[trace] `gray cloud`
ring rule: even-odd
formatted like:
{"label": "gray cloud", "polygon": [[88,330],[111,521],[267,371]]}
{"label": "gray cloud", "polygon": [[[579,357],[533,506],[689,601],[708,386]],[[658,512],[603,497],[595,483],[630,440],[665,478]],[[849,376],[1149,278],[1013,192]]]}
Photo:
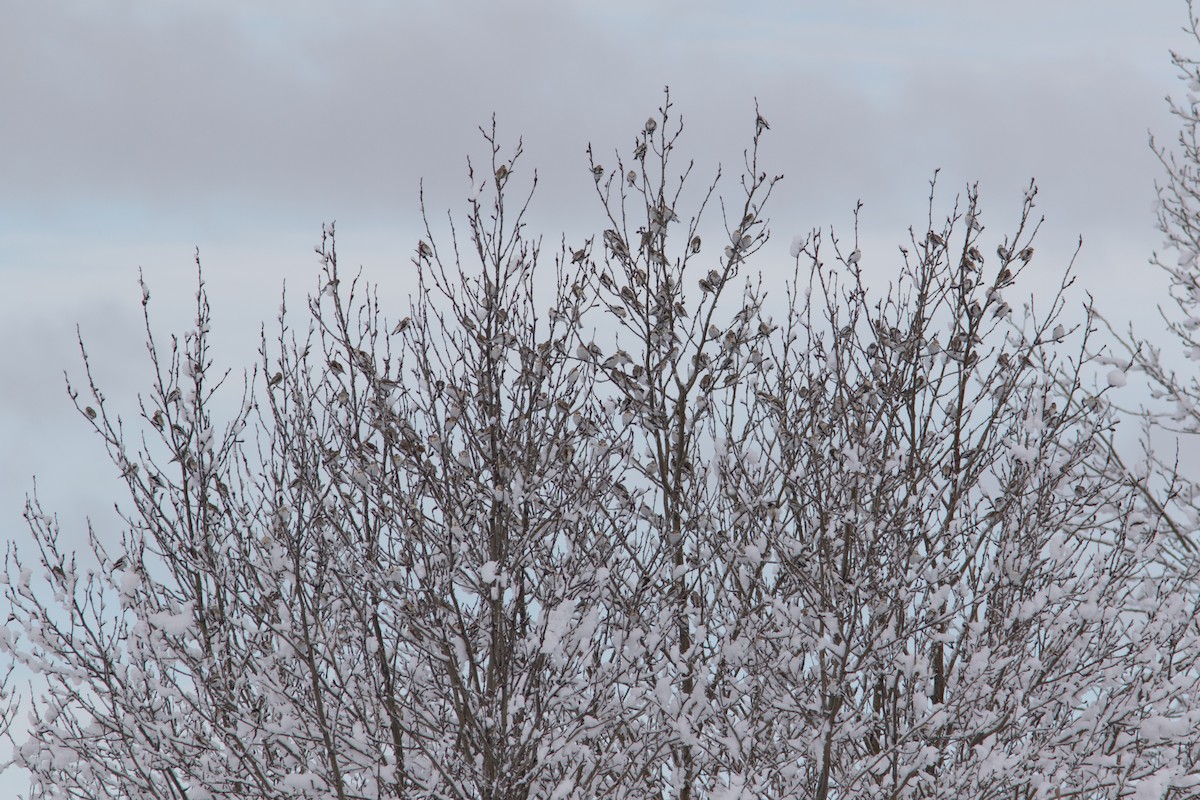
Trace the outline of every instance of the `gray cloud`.
{"label": "gray cloud", "polygon": [[[875,236],[894,236],[922,216],[927,180],[938,167],[947,202],[969,181],[979,180],[996,225],[1011,219],[1030,176],[1040,181],[1050,247],[1066,253],[1082,233],[1096,275],[1120,277],[1132,253],[1144,256],[1157,241],[1150,209],[1156,165],[1146,146],[1146,129],[1172,130],[1161,95],[1176,89],[1165,49],[1186,44],[1177,31],[1186,11],[1179,2],[1016,2],[1000,4],[849,2],[815,9],[776,1],[735,8],[726,3],[364,3],[343,5],[334,13],[318,3],[134,2],[102,6],[82,2],[15,5],[0,32],[0,150],[10,154],[0,195],[0,272],[57,281],[67,266],[88,263],[112,284],[127,286],[137,265],[172,283],[187,275],[192,246],[223,254],[208,264],[254,282],[269,299],[279,276],[311,272],[308,248],[323,221],[338,219],[344,233],[383,245],[362,257],[390,267],[402,263],[417,229],[417,187],[423,176],[433,211],[463,202],[465,157],[484,155],[476,127],[496,113],[503,143],[524,137],[527,167],[539,166],[541,183],[533,217],[553,239],[558,229],[587,234],[597,218],[582,150],[590,140],[603,163],[629,144],[640,121],[660,104],[665,84],[688,125],[681,151],[697,160],[699,176],[710,175],[716,160],[736,169],[752,128],[755,97],[773,124],[763,152],[765,168],[786,175],[771,209],[782,239],[814,225],[845,224],[860,197]],[[94,299],[90,289],[73,297],[81,305]],[[246,291],[241,301],[262,303],[262,295]]]}
{"label": "gray cloud", "polygon": [[[1098,294],[1128,292],[1128,275],[1157,242],[1151,210],[1156,165],[1146,146],[1146,130],[1172,131],[1162,96],[1176,88],[1166,48],[1185,46],[1182,2],[1020,1],[1001,4],[851,2],[817,7],[787,3],[662,2],[372,3],[242,3],[133,0],[125,4],[17,4],[0,32],[0,150],[10,155],[0,196],[0,278],[28,287],[0,299],[2,333],[32,355],[9,370],[43,370],[70,352],[74,321],[108,304],[135,302],[134,269],[141,265],[161,295],[189,296],[191,249],[201,246],[214,290],[231,308],[235,363],[252,360],[258,320],[272,316],[281,279],[306,287],[315,266],[309,251],[323,221],[337,219],[350,260],[400,280],[418,226],[417,189],[423,176],[435,222],[466,195],[465,158],[485,158],[477,129],[496,113],[502,143],[524,139],[527,166],[540,169],[533,228],[548,235],[587,236],[600,223],[583,152],[591,141],[602,164],[629,146],[640,122],[662,102],[665,84],[687,125],[680,152],[697,160],[697,181],[711,175],[718,160],[736,172],[752,129],[755,97],[773,126],[762,151],[765,169],[786,175],[769,210],[784,251],[792,234],[836,222],[844,231],[856,200],[865,200],[865,234],[890,253],[908,225],[921,223],[929,177],[941,167],[940,209],[970,181],[980,181],[990,226],[1010,225],[1029,177],[1039,179],[1047,222],[1042,245],[1063,265],[1081,234],[1087,243],[1082,266]],[[2,406],[7,426],[58,413],[55,405],[13,395]],[[56,313],[34,322],[24,311],[28,296],[54,298]],[[33,397],[58,390],[42,376]]]}
{"label": "gray cloud", "polygon": [[745,140],[752,98],[757,95],[777,121],[779,162],[808,174],[849,161],[857,168],[829,176],[844,191],[886,195],[936,166],[1030,170],[1030,155],[1054,150],[1056,133],[1077,125],[1102,138],[1095,148],[1069,148],[1077,164],[1113,158],[1104,146],[1136,119],[1140,149],[1147,105],[1154,117],[1166,60],[1161,43],[1150,48],[1161,70],[1144,75],[1145,52],[1129,48],[1127,24],[1131,15],[1115,3],[1005,4],[1003,12],[928,1],[889,11],[886,4],[850,3],[845,10],[817,15],[774,2],[750,9],[615,6],[600,14],[581,4],[355,4],[328,15],[303,2],[252,15],[230,4],[137,3],[101,9],[77,3],[68,15],[33,3],[19,7],[6,31],[0,88],[13,111],[0,126],[0,148],[15,154],[4,199],[47,218],[68,202],[103,203],[131,214],[237,214],[247,224],[315,210],[323,215],[411,213],[418,178],[456,186],[466,153],[480,151],[475,127],[497,111],[506,141],[524,135],[533,159],[548,171],[582,170],[584,142],[625,143],[640,117],[657,106],[664,83],[674,86],[679,111],[703,124],[692,134],[698,150],[736,155]]}

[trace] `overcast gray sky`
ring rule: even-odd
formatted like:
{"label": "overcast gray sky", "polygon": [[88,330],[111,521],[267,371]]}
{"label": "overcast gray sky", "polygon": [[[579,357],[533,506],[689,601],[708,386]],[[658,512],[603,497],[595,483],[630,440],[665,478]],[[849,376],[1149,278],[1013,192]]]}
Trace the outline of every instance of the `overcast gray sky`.
{"label": "overcast gray sky", "polygon": [[908,224],[922,224],[930,178],[937,167],[946,204],[970,181],[979,180],[988,224],[1006,230],[1032,177],[1040,184],[1041,263],[1059,269],[1081,235],[1080,280],[1117,320],[1160,301],[1163,283],[1146,262],[1158,242],[1152,207],[1159,168],[1147,145],[1149,130],[1169,141],[1175,130],[1163,97],[1179,90],[1167,51],[1188,48],[1185,0],[1091,0],[756,2],[693,0],[578,2],[395,2],[56,1],[6,4],[0,34],[0,342],[0,536],[22,539],[21,503],[36,473],[43,498],[77,532],[85,512],[115,537],[116,476],[64,397],[62,371],[80,374],[73,330],[80,324],[104,387],[128,417],[143,373],[136,270],[146,273],[160,332],[185,331],[194,281],[192,251],[199,246],[214,305],[219,360],[237,369],[253,361],[259,321],[273,318],[284,278],[297,293],[313,286],[321,222],[337,220],[342,260],[402,289],[418,231],[417,191],[423,177],[432,209],[461,208],[466,195],[465,158],[484,156],[477,128],[495,113],[503,142],[524,138],[527,167],[538,167],[541,183],[530,219],[549,241],[602,229],[583,152],[590,141],[603,156],[627,145],[668,86],[686,125],[684,149],[706,176],[720,163],[736,169],[753,128],[755,97],[772,127],[762,154],[767,171],[786,175],[768,211],[776,237],[755,265],[770,276],[787,273],[790,238],[817,226],[850,229],[854,201],[863,199],[864,262],[886,275]]}

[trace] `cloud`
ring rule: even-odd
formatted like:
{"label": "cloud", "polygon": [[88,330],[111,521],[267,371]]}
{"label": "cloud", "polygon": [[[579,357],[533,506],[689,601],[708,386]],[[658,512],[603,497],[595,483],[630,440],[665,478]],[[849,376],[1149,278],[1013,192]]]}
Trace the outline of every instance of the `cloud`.
{"label": "cloud", "polygon": [[[506,142],[524,136],[533,159],[556,170],[583,169],[582,150],[588,139],[609,147],[630,137],[630,126],[658,105],[663,84],[673,85],[680,111],[703,122],[698,143],[714,151],[727,142],[735,157],[747,133],[752,98],[758,96],[784,125],[795,159],[807,164],[852,161],[863,168],[844,177],[865,193],[912,161],[922,174],[953,153],[931,151],[930,129],[945,128],[948,146],[1012,136],[1016,125],[978,125],[965,133],[946,118],[981,103],[1003,107],[994,94],[1022,86],[1051,94],[1058,65],[1045,54],[1078,51],[1076,46],[1047,49],[1041,19],[1096,25],[1114,15],[1102,5],[1070,3],[1070,14],[1040,9],[963,12],[957,5],[922,3],[901,13],[876,4],[848,4],[848,11],[814,14],[773,2],[734,11],[720,4],[686,14],[676,3],[650,8],[628,4],[595,11],[585,4],[534,2],[507,4],[361,3],[328,14],[318,3],[278,4],[256,12],[237,5],[142,1],[111,7],[67,3],[68,14],[36,4],[21,5],[6,28],[2,88],[14,111],[0,127],[0,148],[17,154],[5,193],[44,209],[60,207],[64,198],[184,216],[215,205],[258,220],[317,208],[330,218],[346,209],[375,208],[381,217],[412,208],[419,177],[438,183],[460,176],[465,155],[481,149],[476,127],[496,112]],[[1030,130],[1055,131],[1081,104],[1055,106],[1048,97]],[[1126,98],[1094,104],[1099,79],[1077,88],[1100,110]],[[1031,34],[1010,46],[1003,40],[1024,26]],[[1111,71],[1128,78],[1121,58]]]}
{"label": "cloud", "polygon": [[[698,187],[723,163],[731,196],[753,126],[755,99],[773,126],[761,152],[763,169],[786,175],[769,207],[781,260],[793,234],[832,223],[847,231],[855,201],[863,199],[866,235],[894,247],[910,224],[923,225],[929,178],[941,167],[938,214],[968,182],[979,180],[991,230],[1011,226],[1030,177],[1042,186],[1044,251],[1064,266],[1081,234],[1090,289],[1120,288],[1158,240],[1150,210],[1157,167],[1145,144],[1147,127],[1170,137],[1173,126],[1160,97],[1176,87],[1166,47],[1184,47],[1181,4],[1021,0],[1003,4],[850,2],[835,4],[671,2],[361,2],[353,4],[156,0],[103,4],[65,1],[11,7],[0,35],[0,150],[9,155],[0,196],[0,278],[20,275],[34,297],[55,290],[60,314],[37,321],[12,313],[26,302],[10,292],[1,303],[12,336],[29,341],[36,361],[59,362],[75,322],[132,287],[136,267],[144,267],[156,292],[190,294],[192,248],[200,246],[218,302],[240,321],[271,317],[284,276],[298,291],[316,271],[310,248],[325,221],[337,220],[349,263],[401,274],[419,230],[418,190],[422,177],[434,225],[466,199],[465,160],[489,158],[477,128],[495,116],[504,156],[524,140],[523,182],[540,170],[530,232],[578,239],[602,224],[583,152],[590,141],[600,162],[612,167],[615,150],[628,154],[636,128],[662,103],[665,84],[686,126],[679,153],[695,160]],[[256,338],[248,322],[240,339]]]}

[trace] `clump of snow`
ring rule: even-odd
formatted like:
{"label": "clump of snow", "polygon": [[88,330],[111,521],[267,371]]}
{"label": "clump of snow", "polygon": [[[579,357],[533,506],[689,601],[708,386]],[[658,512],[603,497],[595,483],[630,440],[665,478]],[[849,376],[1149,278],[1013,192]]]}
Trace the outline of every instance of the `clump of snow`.
{"label": "clump of snow", "polygon": [[167,635],[176,636],[184,634],[192,625],[192,603],[187,603],[181,609],[177,615],[168,611],[150,614],[147,619],[150,624]]}
{"label": "clump of snow", "polygon": [[562,602],[549,612],[547,617],[546,630],[541,647],[541,653],[552,653],[557,649],[564,635],[566,634],[578,603],[577,599],[569,599]]}

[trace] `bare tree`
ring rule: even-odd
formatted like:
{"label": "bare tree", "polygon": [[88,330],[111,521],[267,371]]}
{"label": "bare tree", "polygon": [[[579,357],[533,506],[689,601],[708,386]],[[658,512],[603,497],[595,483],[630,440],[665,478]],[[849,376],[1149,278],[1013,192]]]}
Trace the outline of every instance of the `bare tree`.
{"label": "bare tree", "polygon": [[606,218],[601,234],[556,252],[548,276],[540,243],[524,232],[528,197],[514,201],[522,151],[506,156],[491,128],[487,162],[473,166],[465,236],[425,234],[413,258],[420,284],[405,317],[390,321],[370,284],[339,269],[332,227],[317,248],[324,264],[305,327],[293,328],[285,307],[229,422],[214,419],[214,396],[225,381],[208,357],[209,312],[201,281],[194,329],[164,351],[145,322],[156,379],[140,411],[147,437],[133,442],[91,376],[72,395],[118,465],[131,499],[121,547],[91,539],[99,571],[83,573],[58,545],[58,524],[31,501],[29,517],[38,575],[10,548],[7,595],[19,630],[5,646],[47,679],[32,731],[16,750],[38,797],[351,798],[1117,797],[1195,785],[1197,614],[1184,576],[1154,576],[1157,526],[1136,514],[1124,481],[1086,466],[1112,425],[1106,403],[1080,383],[1092,317],[1070,332],[1061,320],[1068,280],[1038,316],[1031,302],[1017,321],[1007,298],[1033,256],[1032,185],[1016,227],[985,257],[983,215],[974,187],[944,220],[934,210],[901,250],[902,265],[889,292],[872,296],[864,284],[856,214],[854,243],[818,231],[795,243],[785,309],[774,319],[763,283],[744,274],[769,239],[764,207],[776,183],[758,164],[767,122],[758,115],[737,200],[721,200],[725,239],[705,245],[699,235],[720,174],[686,212],[691,165],[678,172],[672,159],[682,127],[668,99],[607,170],[589,149],[589,164]]}
{"label": "bare tree", "polygon": [[[1172,52],[1172,60],[1188,90],[1183,101],[1167,98],[1172,112],[1181,126],[1173,149],[1151,139],[1151,146],[1165,170],[1166,182],[1158,186],[1158,225],[1165,238],[1165,252],[1155,253],[1150,261],[1170,278],[1170,301],[1158,309],[1167,329],[1167,347],[1139,334],[1130,326],[1122,335],[1112,329],[1120,355],[1103,359],[1112,381],[1124,384],[1123,372],[1144,376],[1150,392],[1150,404],[1123,410],[1144,427],[1140,453],[1132,454],[1108,440],[1101,469],[1125,479],[1138,495],[1140,515],[1159,521],[1170,534],[1159,559],[1169,568],[1190,569],[1200,552],[1196,534],[1200,527],[1200,484],[1187,457],[1194,449],[1200,429],[1200,385],[1194,372],[1182,366],[1200,359],[1200,261],[1200,211],[1197,207],[1200,189],[1200,62],[1184,54]],[[1187,31],[1200,44],[1200,18],[1190,0]]]}

